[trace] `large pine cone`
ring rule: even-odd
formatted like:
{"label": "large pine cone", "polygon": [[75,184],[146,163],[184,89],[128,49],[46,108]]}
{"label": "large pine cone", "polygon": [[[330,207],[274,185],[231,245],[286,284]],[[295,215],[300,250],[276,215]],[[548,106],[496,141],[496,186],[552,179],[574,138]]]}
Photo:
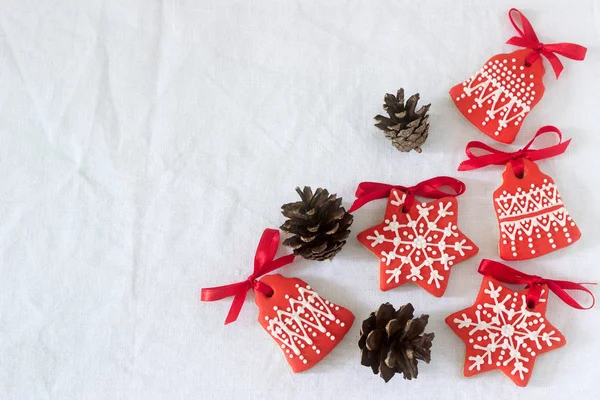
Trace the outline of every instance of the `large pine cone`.
{"label": "large pine cone", "polygon": [[348,229],[353,221],[353,216],[341,206],[342,198],[337,198],[335,194],[330,195],[326,189],[319,188],[313,193],[310,187],[304,187],[304,190],[296,189],[302,200],[297,202],[282,205],[282,214],[289,219],[279,228],[294,235],[286,239],[283,244],[292,248],[295,255],[299,255],[307,259],[320,261],[333,258],[341,249],[350,233]]}
{"label": "large pine cone", "polygon": [[409,303],[403,306],[397,311],[388,302],[380,306],[376,313],[372,313],[362,324],[359,345],[361,352],[361,365],[370,366],[375,374],[379,374],[387,382],[397,373],[403,373],[405,379],[417,378],[418,373],[417,360],[421,360],[427,363],[431,360],[431,349],[434,333],[423,333],[428,321],[428,315],[423,315],[413,320],[414,307]]}
{"label": "large pine cone", "polygon": [[421,146],[427,139],[429,126],[427,113],[430,107],[430,104],[423,106],[417,111],[415,111],[419,98],[419,94],[412,95],[404,105],[404,91],[402,88],[397,91],[397,96],[390,94],[385,94],[383,108],[389,114],[389,118],[378,114],[374,119],[378,122],[376,126],[385,132],[385,136],[392,141],[392,144],[399,150],[403,152],[408,152],[412,150],[421,153]]}

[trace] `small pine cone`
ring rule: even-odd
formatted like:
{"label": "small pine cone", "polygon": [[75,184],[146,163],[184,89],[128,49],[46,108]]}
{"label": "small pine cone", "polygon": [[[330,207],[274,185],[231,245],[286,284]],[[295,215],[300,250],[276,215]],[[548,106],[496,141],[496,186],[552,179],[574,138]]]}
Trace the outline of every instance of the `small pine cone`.
{"label": "small pine cone", "polygon": [[333,258],[341,249],[350,233],[348,229],[353,221],[353,216],[341,206],[342,198],[337,198],[335,194],[330,195],[326,189],[319,188],[313,193],[310,187],[304,187],[304,190],[296,189],[302,200],[297,202],[282,205],[282,214],[289,219],[280,227],[283,231],[294,234],[282,243],[292,248],[295,255],[299,255],[307,259],[320,261]]}
{"label": "small pine cone", "polygon": [[403,152],[407,152],[414,150],[420,154],[422,150],[420,146],[427,140],[429,126],[427,113],[430,107],[430,104],[423,106],[417,111],[415,111],[419,98],[419,94],[412,95],[404,104],[404,91],[401,87],[398,91],[396,96],[389,94],[385,94],[383,108],[389,114],[389,118],[378,114],[374,119],[378,122],[374,125],[384,131],[386,137],[391,140],[393,145],[399,150]]}
{"label": "small pine cone", "polygon": [[421,360],[427,363],[431,360],[431,349],[434,333],[423,333],[428,322],[428,315],[422,315],[418,318],[413,319],[414,307],[409,303],[403,306],[397,311],[388,302],[380,306],[376,313],[372,313],[362,324],[359,345],[361,352],[361,364],[372,368],[374,374],[378,374],[387,382],[397,373],[403,373],[405,379],[417,378],[418,373],[417,360]]}

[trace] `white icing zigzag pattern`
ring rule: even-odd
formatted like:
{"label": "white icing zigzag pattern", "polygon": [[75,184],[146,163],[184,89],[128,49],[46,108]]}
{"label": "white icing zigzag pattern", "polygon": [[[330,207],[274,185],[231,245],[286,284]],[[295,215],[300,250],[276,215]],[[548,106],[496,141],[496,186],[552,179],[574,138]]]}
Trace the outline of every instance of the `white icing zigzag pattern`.
{"label": "white icing zigzag pattern", "polygon": [[530,81],[535,77],[531,74],[526,74],[525,68],[520,64],[518,67],[516,58],[506,59],[490,61],[483,66],[478,75],[472,77],[463,83],[463,93],[454,100],[459,101],[467,101],[463,99],[473,97],[473,106],[466,112],[470,113],[478,108],[482,108],[487,103],[488,108],[485,119],[480,122],[483,127],[492,120],[497,120],[498,127],[494,133],[497,137],[502,130],[510,124],[519,125],[531,108],[530,106],[535,97],[534,83]]}
{"label": "white icing zigzag pattern", "polygon": [[508,246],[509,240],[513,257],[518,257],[516,241],[528,241],[528,250],[532,255],[536,255],[536,243],[540,240],[547,241],[552,249],[556,249],[555,236],[562,233],[568,244],[572,242],[567,225],[576,226],[564,206],[555,184],[544,179],[541,187],[532,183],[530,190],[525,191],[521,188],[517,188],[517,192],[513,194],[503,191],[502,195],[495,199],[503,245]]}
{"label": "white icing zigzag pattern", "polygon": [[[545,320],[540,312],[533,312],[527,308],[525,295],[520,295],[516,292],[505,293],[504,298],[500,300],[504,288],[500,286],[496,287],[490,280],[488,289],[483,292],[488,295],[489,301],[478,305],[475,314],[477,321],[473,320],[463,313],[461,318],[455,318],[453,321],[459,329],[469,329],[469,343],[473,344],[472,348],[479,351],[475,356],[468,357],[470,371],[474,369],[481,370],[482,365],[506,366],[510,364],[514,368],[509,372],[513,375],[517,374],[521,380],[525,380],[525,375],[530,373],[530,369],[525,366],[539,351],[549,348],[562,340],[556,335],[556,331],[547,326]],[[542,298],[539,302],[545,302],[546,298]]]}
{"label": "white icing zigzag pattern", "polygon": [[[385,242],[394,243],[394,250],[387,252],[381,251],[381,260],[389,266],[393,260],[400,259],[401,265],[393,269],[384,270],[389,276],[387,283],[394,281],[398,284],[402,271],[402,267],[406,265],[410,268],[407,277],[413,281],[424,279],[421,273],[422,268],[429,268],[430,276],[426,283],[440,288],[440,281],[445,280],[439,273],[434,263],[439,263],[445,270],[449,270],[456,256],[450,255],[446,251],[450,248],[464,257],[464,250],[471,250],[473,246],[465,245],[466,239],[459,241],[453,239],[459,236],[457,232],[457,226],[450,223],[446,226],[437,226],[440,219],[455,213],[449,210],[453,203],[449,202],[445,204],[439,203],[439,209],[433,213],[434,205],[429,206],[425,203],[415,205],[420,213],[415,221],[407,214],[408,222],[404,224],[399,223],[395,214],[389,219],[384,220],[387,225],[383,228],[384,234],[374,231],[374,236],[367,236],[373,247]],[[395,199],[391,201],[391,205],[398,206],[403,205],[406,197],[404,193],[401,199],[397,192],[392,192]],[[435,214],[435,219],[430,220],[430,214]],[[392,235],[387,235],[384,233],[389,231]]]}
{"label": "white icing zigzag pattern", "polygon": [[548,210],[553,207],[563,204],[560,196],[554,183],[548,183],[548,179],[544,179],[543,185],[539,187],[532,183],[529,191],[518,188],[516,194],[511,194],[504,191],[501,196],[495,199],[498,207],[498,218],[500,219],[517,217],[539,211]]}
{"label": "white icing zigzag pattern", "polygon": [[[534,217],[524,218],[514,221],[500,223],[500,231],[513,241],[516,239],[517,235],[522,235],[526,237],[530,237],[533,236],[534,232],[539,232],[535,235],[541,240],[542,236],[539,230],[542,230],[549,233],[552,227],[556,227],[556,230],[560,230],[559,227],[564,228],[571,219],[568,213],[564,207],[560,207],[554,211],[547,212]],[[567,241],[569,241],[567,233]],[[552,235],[547,237],[552,237]]]}
{"label": "white icing zigzag pattern", "polygon": [[286,350],[289,358],[296,356],[306,365],[307,361],[302,353],[307,345],[318,355],[321,351],[312,340],[322,333],[332,341],[336,338],[327,330],[326,326],[335,323],[343,327],[344,323],[337,319],[332,310],[339,310],[339,306],[321,298],[316,292],[312,291],[310,286],[302,287],[296,283],[298,295],[295,299],[286,294],[285,298],[289,300],[289,306],[284,311],[275,306],[274,309],[277,313],[277,317],[271,318],[264,316],[269,323],[267,330],[275,340],[280,341],[282,349]]}

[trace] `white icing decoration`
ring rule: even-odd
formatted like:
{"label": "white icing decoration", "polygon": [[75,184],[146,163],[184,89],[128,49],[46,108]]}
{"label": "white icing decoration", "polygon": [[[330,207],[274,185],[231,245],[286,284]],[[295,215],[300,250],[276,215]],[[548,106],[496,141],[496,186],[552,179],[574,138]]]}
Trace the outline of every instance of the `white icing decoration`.
{"label": "white icing decoration", "polygon": [[[490,302],[484,302],[482,308],[480,303],[474,313],[478,320],[473,320],[463,313],[462,318],[453,318],[458,329],[468,329],[468,336],[477,338],[479,343],[472,345],[473,349],[480,352],[468,358],[469,363],[468,370],[476,369],[479,371],[484,364],[501,366],[506,366],[510,364],[513,368],[510,373],[514,375],[518,373],[519,379],[524,380],[529,370],[523,363],[530,361],[526,353],[537,354],[531,350],[544,351],[562,340],[556,334],[557,332],[546,325],[541,313],[532,311],[527,307],[526,296],[510,292],[502,293],[504,288],[500,286],[495,287],[490,280],[488,288],[483,290]],[[546,302],[546,291],[542,289],[542,295],[539,301]],[[518,307],[506,307],[509,302],[518,303]],[[469,343],[473,343],[471,338]]]}
{"label": "white icing decoration", "polygon": [[[530,249],[536,247],[532,242],[534,236],[538,240],[546,240],[551,246],[554,242],[553,232],[558,232],[560,226],[564,229],[571,220],[554,183],[550,183],[544,178],[544,183],[540,186],[532,183],[528,191],[518,188],[516,193],[508,193],[504,191],[495,201],[498,212],[499,225],[502,236],[514,240],[523,236],[528,237]],[[563,235],[567,238],[571,235],[563,230]],[[536,250],[529,250],[534,255]],[[540,234],[543,230],[545,235]],[[516,257],[517,253],[512,254]]]}
{"label": "white icing decoration", "polygon": [[[273,338],[280,342],[282,348],[287,348],[286,352],[291,350],[290,357],[297,356],[306,363],[301,351],[306,346],[313,350],[316,354],[320,354],[320,349],[314,345],[313,338],[317,337],[317,332],[324,334],[328,337],[332,334],[324,327],[334,321],[338,325],[345,326],[333,312],[333,309],[339,310],[339,307],[334,304],[324,300],[315,292],[309,289],[309,286],[304,287],[296,286],[299,296],[288,298],[289,304],[288,311],[277,309],[277,316],[273,318],[265,317],[269,324],[267,331],[271,334]],[[331,336],[330,339],[335,341],[335,337]]]}
{"label": "white icing decoration", "polygon": [[[484,65],[477,76],[473,76],[463,83],[461,96],[456,98],[457,101],[469,101],[473,103],[472,109],[487,107],[485,119],[480,122],[484,127],[490,120],[497,120],[497,128],[494,133],[496,136],[511,123],[515,125],[524,118],[531,109],[530,105],[534,98],[535,91],[528,96],[521,91],[515,93],[515,89],[521,86],[534,87],[533,75],[517,77],[517,73],[508,71],[507,67],[493,63],[489,63]],[[515,58],[508,64],[516,64]],[[512,70],[516,69],[516,65],[512,65]],[[522,83],[515,83],[515,78]],[[466,94],[466,100],[462,95]]]}
{"label": "white icing decoration", "polygon": [[[452,203],[439,203],[439,208],[434,211],[434,205],[428,205],[424,203],[415,205],[419,214],[416,220],[406,213],[408,221],[404,224],[399,223],[395,214],[391,218],[384,221],[387,225],[383,228],[384,234],[374,230],[374,236],[365,237],[372,242],[370,246],[374,247],[385,242],[394,244],[394,249],[388,252],[381,251],[381,259],[388,267],[393,260],[399,259],[401,263],[397,268],[384,270],[389,276],[386,283],[394,282],[399,283],[403,265],[408,267],[407,278],[415,281],[424,279],[421,273],[422,268],[429,268],[431,274],[426,283],[440,289],[440,283],[444,278],[435,267],[434,263],[438,261],[443,269],[448,270],[456,257],[449,254],[446,250],[452,250],[464,256],[466,250],[472,250],[472,246],[466,244],[466,239],[459,240],[454,238],[459,236],[457,227],[451,223],[443,227],[438,225],[439,219],[455,214],[450,210]],[[393,191],[390,203],[395,206],[402,206],[406,198],[406,193],[399,197],[399,192]],[[435,219],[429,220],[433,214]],[[392,235],[385,235],[389,231]]]}

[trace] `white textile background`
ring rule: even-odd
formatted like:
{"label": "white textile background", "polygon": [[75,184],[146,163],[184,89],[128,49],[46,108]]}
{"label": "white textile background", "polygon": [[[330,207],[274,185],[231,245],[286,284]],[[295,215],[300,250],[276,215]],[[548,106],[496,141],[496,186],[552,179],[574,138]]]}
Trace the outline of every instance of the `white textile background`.
{"label": "white textile background", "polygon": [[[500,183],[501,166],[465,173],[455,172],[468,140],[487,140],[456,111],[447,94],[450,87],[474,73],[488,57],[516,49],[503,43],[515,33],[505,13],[515,5],[527,15],[544,42],[571,41],[590,48],[585,62],[564,61],[565,71],[558,81],[549,69],[545,77],[546,96],[526,120],[513,149],[525,144],[540,126],[553,123],[574,140],[565,155],[538,162],[543,171],[555,178],[568,209],[584,235],[575,245],[539,259],[511,264],[524,271],[553,278],[600,282],[598,259],[599,212],[600,4],[596,1],[368,1],[50,0],[0,0],[0,335],[0,399],[363,399],[367,398],[456,399],[503,398],[599,399],[600,306],[590,311],[574,311],[551,294],[547,318],[567,337],[567,346],[539,357],[528,388],[518,388],[498,371],[466,379],[461,375],[465,347],[443,322],[446,315],[473,303],[482,277],[476,271],[480,258],[497,258],[497,226],[490,195]],[[237,323],[222,326],[231,302],[199,303],[199,288],[236,282],[248,276],[261,230],[281,225],[280,204],[296,200],[295,186],[327,187],[350,205],[358,182],[368,180],[410,185],[436,175],[453,175],[467,182],[467,191],[459,200],[461,229],[480,246],[480,255],[455,267],[445,297],[438,299],[411,284],[384,293],[378,290],[377,260],[355,240],[355,234],[381,220],[386,201],[373,202],[356,213],[350,242],[332,262],[297,261],[280,272],[306,280],[323,296],[354,311],[357,321],[341,344],[315,368],[294,376],[279,349],[256,321],[257,311],[250,293]],[[387,384],[360,365],[357,343],[360,321],[386,300],[398,306],[410,301],[419,313],[430,313],[429,330],[436,333],[431,365],[420,365],[419,379],[409,382],[398,376]],[[380,112],[383,95],[402,87],[432,103],[430,137],[421,154],[397,152],[373,125],[372,117]]]}

